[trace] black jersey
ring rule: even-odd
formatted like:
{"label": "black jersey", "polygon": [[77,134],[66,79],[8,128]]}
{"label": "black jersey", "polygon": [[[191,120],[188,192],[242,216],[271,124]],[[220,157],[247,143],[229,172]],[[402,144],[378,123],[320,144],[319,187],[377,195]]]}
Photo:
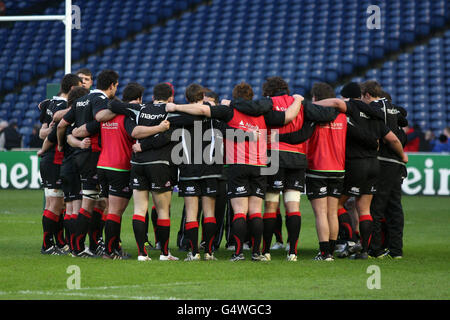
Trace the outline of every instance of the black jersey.
{"label": "black jersey", "polygon": [[[380,118],[380,114],[376,110],[372,110],[367,104],[360,100],[352,99],[346,102],[347,108],[346,113],[348,117],[347,121],[350,126],[355,125],[368,134],[372,135],[375,140],[380,140],[390,132],[390,131]],[[373,144],[369,145],[363,144],[357,136],[350,134],[347,135],[346,160],[368,158],[375,158],[378,154],[377,149]]]}
{"label": "black jersey", "polygon": [[119,114],[123,114],[134,120],[138,126],[157,126],[164,120],[170,121],[170,129],[163,133],[137,140],[143,147],[141,152],[133,154],[131,164],[163,164],[172,165],[171,153],[173,148],[177,143],[177,141],[172,141],[172,134],[174,130],[183,126],[192,125],[194,121],[202,118],[183,113],[168,113],[166,110],[166,103],[131,104],[125,103],[117,100],[110,101],[109,109],[113,112]]}
{"label": "black jersey", "polygon": [[[80,127],[86,124],[86,125],[95,121],[95,115],[100,111],[108,108],[108,104],[109,100],[107,96],[102,91],[98,90],[93,90],[88,94],[78,99],[74,102],[72,107],[69,111],[64,117],[64,120],[71,124],[74,123],[75,127]],[[101,147],[100,136],[98,132],[90,136],[91,140],[91,147],[87,149],[77,149],[76,152],[99,152]],[[81,141],[83,139],[77,138]]]}
{"label": "black jersey", "polygon": [[[221,178],[223,171],[223,153],[222,149],[223,145],[221,127],[219,120],[204,117],[195,121],[191,124],[181,127],[181,138],[178,146],[181,146],[182,152],[178,154],[182,161],[179,165],[180,173],[179,180],[193,180],[211,178]],[[167,119],[171,121],[172,116]],[[174,150],[176,155],[177,150]]]}
{"label": "black jersey", "polygon": [[[63,110],[67,108],[67,99],[57,96],[56,96],[51,99],[45,100],[39,104],[40,114],[40,123],[49,125],[53,120],[53,115],[58,111]],[[42,161],[50,161],[56,164],[62,164],[63,153],[57,150],[57,144],[54,145],[42,155]],[[56,134],[57,122],[53,128],[49,135],[48,140],[52,142],[51,138],[52,134]]]}
{"label": "black jersey", "polygon": [[[389,102],[387,99],[382,98],[382,99],[374,101],[370,103],[370,107],[379,112],[381,111],[383,115],[383,119],[386,126],[398,137],[400,141],[404,141],[404,133],[402,128],[399,126],[403,124],[405,118],[403,115],[402,110]],[[380,148],[378,154],[379,160],[383,160],[390,161],[388,160],[402,161],[398,154],[386,144],[384,142],[380,144]]]}

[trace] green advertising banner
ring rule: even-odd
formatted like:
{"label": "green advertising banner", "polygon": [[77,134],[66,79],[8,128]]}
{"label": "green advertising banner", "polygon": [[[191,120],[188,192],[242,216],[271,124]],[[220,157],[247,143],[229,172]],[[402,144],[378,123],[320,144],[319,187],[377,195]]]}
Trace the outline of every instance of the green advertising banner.
{"label": "green advertising banner", "polygon": [[[446,154],[418,154],[409,154],[409,162],[407,166],[408,172],[408,176],[404,181],[402,185],[403,193],[409,195],[446,196],[450,195],[449,179],[450,177],[450,155]],[[22,189],[26,188],[33,189],[39,189],[41,182],[39,167],[39,159],[34,151],[5,151],[0,153],[0,189],[12,188],[13,189]]]}
{"label": "green advertising banner", "polygon": [[41,181],[39,169],[39,158],[36,154],[36,151],[4,151],[0,153],[0,188],[3,189],[9,188],[16,189],[22,189],[26,188],[33,189],[39,189],[41,185]]}
{"label": "green advertising banner", "polygon": [[403,181],[402,188],[403,193],[409,195],[447,196],[450,195],[449,185],[450,167],[450,154],[422,153],[416,153],[414,154],[408,154],[409,158],[409,161],[407,165],[408,177]]}

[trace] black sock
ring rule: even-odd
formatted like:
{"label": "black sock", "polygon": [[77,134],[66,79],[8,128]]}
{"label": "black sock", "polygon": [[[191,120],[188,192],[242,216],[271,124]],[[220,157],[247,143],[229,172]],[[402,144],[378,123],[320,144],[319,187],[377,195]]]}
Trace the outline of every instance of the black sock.
{"label": "black sock", "polygon": [[102,211],[95,207],[92,213],[88,231],[90,243],[89,247],[92,252],[94,252],[97,248],[99,244],[100,239],[102,236],[103,232],[102,225],[102,221],[103,215]]}
{"label": "black sock", "polygon": [[205,245],[204,249],[205,253],[207,253],[211,254],[216,248],[214,248],[214,243],[217,227],[216,217],[210,217],[208,218],[204,218],[203,221],[202,228],[202,232],[204,235]]}
{"label": "black sock", "polygon": [[192,254],[195,255],[199,253],[198,244],[198,234],[199,226],[198,221],[192,221],[190,222],[186,222],[185,227],[185,236],[187,239],[189,243]]}
{"label": "black sock", "polygon": [[333,255],[335,250],[336,244],[336,240],[329,240],[329,252],[332,256]]}
{"label": "black sock", "polygon": [[138,249],[138,255],[142,256],[146,256],[148,255],[146,250],[145,247],[146,234],[145,217],[138,215],[133,215],[132,224],[136,242]]}
{"label": "black sock", "polygon": [[329,254],[330,249],[329,242],[327,241],[323,241],[325,242],[319,242],[319,249],[322,255],[323,256],[327,256],[325,255]]}
{"label": "black sock", "polygon": [[282,230],[282,218],[281,213],[279,208],[278,207],[276,214],[276,219],[274,227],[274,234],[276,238],[276,242],[283,243]]}
{"label": "black sock", "polygon": [[299,212],[290,212],[292,213],[287,213],[286,218],[286,223],[288,234],[288,242],[290,247],[289,250],[289,254],[293,254],[297,255],[297,247],[301,226],[301,213]]}
{"label": "black sock", "polygon": [[64,214],[62,213],[59,217],[56,227],[55,234],[54,233],[55,239],[55,241],[58,247],[60,248],[64,247],[66,243],[64,237]]}
{"label": "black sock", "polygon": [[366,214],[359,217],[359,224],[361,240],[362,250],[364,252],[368,252],[368,248],[369,248],[373,230],[373,222],[372,218],[370,214]]}
{"label": "black sock", "polygon": [[71,228],[70,229],[71,219],[71,215],[66,212],[64,215],[63,225],[65,238],[64,239],[67,245],[68,244],[70,246]]}
{"label": "black sock", "polygon": [[250,215],[249,224],[252,243],[252,254],[260,254],[260,246],[263,233],[264,224],[261,215],[261,213],[254,213]]}
{"label": "black sock", "polygon": [[276,221],[277,223],[276,213],[271,213],[265,212],[263,218],[263,249],[262,253],[264,254],[270,252],[270,248],[273,235],[275,229]]}
{"label": "black sock", "polygon": [[170,230],[170,219],[157,219],[157,228],[156,232],[159,243],[160,241],[161,247],[161,253],[164,255],[168,255],[169,250],[168,246],[169,242]]}
{"label": "black sock", "polygon": [[42,247],[45,251],[46,250],[54,245],[54,236],[55,232],[57,229],[57,221],[59,221],[59,217],[52,212],[48,210],[44,210],[43,217],[42,215],[43,237],[43,242]]}
{"label": "black sock", "polygon": [[118,246],[120,237],[121,221],[121,217],[118,215],[112,214],[108,214],[106,220],[104,230],[105,228],[105,245],[106,253],[111,255],[114,251],[119,249]]}
{"label": "black sock", "polygon": [[79,253],[85,249],[85,238],[89,228],[91,218],[91,214],[87,211],[85,209],[81,208],[77,217],[76,222],[75,230],[74,247],[75,251]]}
{"label": "black sock", "polygon": [[157,237],[157,231],[156,233],[157,227],[157,219],[158,221],[156,208],[154,205],[152,208],[150,217],[152,222],[154,235],[155,239],[155,247],[159,240]]}
{"label": "black sock", "polygon": [[339,237],[343,240],[348,241],[355,241],[355,235],[353,231],[351,218],[349,214],[345,208],[342,208],[338,210],[338,212],[339,232],[341,236]]}
{"label": "black sock", "polygon": [[235,240],[236,245],[235,250],[235,254],[238,255],[242,253],[243,249],[243,245],[246,238],[247,229],[246,216],[245,214],[240,213],[236,213],[233,218],[232,225],[232,233]]}
{"label": "black sock", "polygon": [[146,242],[150,243],[150,241],[148,237],[149,223],[150,219],[148,209],[145,215],[145,231],[146,229],[145,236]]}

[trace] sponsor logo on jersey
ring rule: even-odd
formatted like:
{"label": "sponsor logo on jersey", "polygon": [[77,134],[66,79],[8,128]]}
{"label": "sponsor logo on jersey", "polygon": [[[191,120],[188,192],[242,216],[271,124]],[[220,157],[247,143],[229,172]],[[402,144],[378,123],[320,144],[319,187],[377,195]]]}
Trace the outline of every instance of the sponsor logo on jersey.
{"label": "sponsor logo on jersey", "polygon": [[140,117],[143,118],[150,120],[162,119],[163,118],[167,115],[163,114],[152,114],[144,113],[140,113]]}

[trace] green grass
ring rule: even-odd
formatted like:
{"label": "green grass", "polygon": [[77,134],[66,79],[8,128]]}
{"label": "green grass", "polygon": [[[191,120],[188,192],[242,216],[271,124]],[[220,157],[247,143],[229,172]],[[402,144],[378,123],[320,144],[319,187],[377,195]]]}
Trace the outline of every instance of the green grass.
{"label": "green grass", "polygon": [[[158,262],[159,252],[150,251],[153,261],[146,263],[136,261],[137,250],[131,224],[132,202],[124,215],[122,233],[123,246],[135,259],[124,261],[114,261],[98,259],[79,259],[66,256],[44,256],[39,253],[42,235],[41,217],[42,213],[42,191],[27,191],[0,190],[0,299],[214,299],[273,299],[277,300],[298,299],[448,299],[450,284],[448,273],[449,267],[450,245],[450,197],[404,197],[403,204],[405,213],[404,260],[369,260],[365,261],[337,260],[333,262],[312,261],[317,249],[317,242],[312,211],[309,202],[302,196],[302,227],[299,245],[299,261],[295,263],[285,261],[285,251],[272,251],[272,261],[268,263],[255,263],[248,260],[236,263],[229,262],[230,252],[222,248],[216,255],[220,261],[208,262]],[[171,246],[173,254],[183,259],[186,253],[176,250],[175,241],[179,225],[182,201],[174,195],[173,204],[173,217],[171,231]],[[369,290],[366,285],[369,275],[366,268],[371,265],[377,265],[381,272],[381,289]],[[72,275],[67,273],[67,268],[72,265],[79,266],[81,273],[81,289],[73,290],[67,288],[67,280]]]}

